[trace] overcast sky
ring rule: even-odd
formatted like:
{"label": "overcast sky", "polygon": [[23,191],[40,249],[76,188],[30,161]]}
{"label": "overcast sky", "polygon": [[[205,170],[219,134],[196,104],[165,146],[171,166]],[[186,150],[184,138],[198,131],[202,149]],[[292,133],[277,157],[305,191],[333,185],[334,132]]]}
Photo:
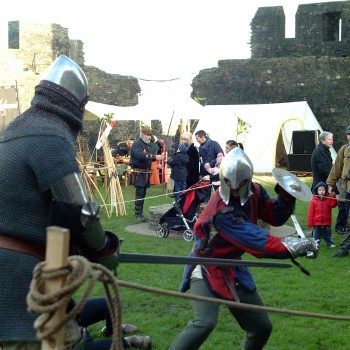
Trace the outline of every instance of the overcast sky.
{"label": "overcast sky", "polygon": [[250,23],[259,7],[270,6],[283,6],[287,21],[286,37],[294,37],[294,21],[298,4],[322,2],[327,1],[269,0],[244,0],[243,2],[231,0],[178,0],[174,1],[162,0],[101,0],[97,1],[63,0],[53,2],[45,0],[12,0],[3,3],[0,15],[1,29],[10,20],[30,20],[57,23],[69,29],[70,39],[79,39],[84,42],[85,60],[86,65],[92,65],[111,73],[134,76],[138,78],[154,80],[164,80],[177,78],[190,79],[201,69],[215,67],[220,59],[250,58]]}

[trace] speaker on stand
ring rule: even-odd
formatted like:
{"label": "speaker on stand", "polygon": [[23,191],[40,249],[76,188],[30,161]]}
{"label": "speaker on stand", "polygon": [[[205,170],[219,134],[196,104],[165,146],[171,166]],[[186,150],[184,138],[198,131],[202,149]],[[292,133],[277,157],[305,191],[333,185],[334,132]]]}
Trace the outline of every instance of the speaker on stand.
{"label": "speaker on stand", "polygon": [[295,154],[312,154],[313,150],[314,150],[318,143],[318,130],[304,130],[300,131],[293,131],[292,138],[292,153]]}
{"label": "speaker on stand", "polygon": [[312,172],[311,164],[311,160],[312,154],[318,143],[319,130],[300,130],[292,132],[292,152],[294,153],[288,155],[288,171]]}

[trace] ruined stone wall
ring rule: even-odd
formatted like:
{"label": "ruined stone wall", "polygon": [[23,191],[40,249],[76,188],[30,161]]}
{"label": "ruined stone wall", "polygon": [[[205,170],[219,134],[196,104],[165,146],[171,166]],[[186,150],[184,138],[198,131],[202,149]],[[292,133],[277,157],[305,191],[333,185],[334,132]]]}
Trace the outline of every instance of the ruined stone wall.
{"label": "ruined stone wall", "polygon": [[340,57],[349,56],[350,52],[350,1],[342,1],[338,2],[320,3],[299,5],[295,19],[295,38],[285,38],[285,15],[282,7],[263,7],[258,9],[251,23],[251,58],[285,57],[292,56],[296,57],[313,56],[325,56]]}
{"label": "ruined stone wall", "polygon": [[259,8],[251,23],[252,34],[251,39],[251,59],[241,60],[223,60],[218,62],[218,67],[202,70],[195,78],[192,83],[192,97],[204,98],[205,104],[260,104],[303,101],[307,101],[323,129],[334,133],[334,146],[336,150],[346,142],[345,129],[349,123],[350,83],[350,1],[299,5],[296,16],[296,38],[285,38],[285,16],[282,6]]}
{"label": "ruined stone wall", "polygon": [[91,101],[120,106],[133,106],[138,104],[138,96],[140,92],[140,87],[137,79],[133,77],[107,73],[95,67],[89,66],[84,66],[83,69],[89,81],[89,93]]}
{"label": "ruined stone wall", "polygon": [[[60,54],[64,54],[73,59],[84,71],[89,81],[89,90],[90,100],[102,103],[121,106],[132,106],[137,104],[140,87],[136,78],[107,73],[95,67],[85,66],[84,61],[84,43],[80,40],[70,40],[68,30],[58,24],[39,23],[27,21],[10,21],[8,25],[8,49],[0,49],[0,86],[17,86],[20,111],[21,113],[28,108],[34,95],[34,87],[38,84],[41,74]],[[85,122],[84,127],[84,135],[91,146],[96,143],[99,124],[95,122]],[[115,129],[112,136],[119,141],[125,140],[123,134],[130,134],[129,127]]]}

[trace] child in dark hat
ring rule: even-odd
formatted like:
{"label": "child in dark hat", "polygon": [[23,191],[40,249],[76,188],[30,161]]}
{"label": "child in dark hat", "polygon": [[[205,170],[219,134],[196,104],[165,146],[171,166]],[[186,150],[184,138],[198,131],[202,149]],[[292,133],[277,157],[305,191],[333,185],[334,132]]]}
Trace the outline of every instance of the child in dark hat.
{"label": "child in dark hat", "polygon": [[171,174],[170,178],[174,180],[174,196],[176,200],[177,200],[182,191],[186,189],[186,181],[188,173],[187,169],[187,165],[189,161],[189,156],[186,154],[190,146],[184,142],[179,144],[178,150],[173,157],[169,158],[167,162],[171,169]]}

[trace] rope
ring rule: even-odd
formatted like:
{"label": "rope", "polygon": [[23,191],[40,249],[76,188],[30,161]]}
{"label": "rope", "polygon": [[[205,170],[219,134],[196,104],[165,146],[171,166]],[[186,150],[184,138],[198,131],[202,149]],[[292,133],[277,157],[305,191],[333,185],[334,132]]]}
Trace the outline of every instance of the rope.
{"label": "rope", "polygon": [[[158,198],[164,197],[168,197],[170,195],[166,194],[159,194],[161,195],[150,196],[146,196],[144,199],[145,201]],[[272,183],[263,179],[259,177],[254,176],[252,177],[255,181],[256,180],[268,185],[273,185],[276,183]],[[184,191],[173,192],[173,194],[180,194],[186,192],[194,191],[198,189],[195,188],[193,189],[187,189]],[[124,200],[124,203],[132,203],[136,201],[138,201],[134,199],[130,199],[132,200]],[[335,200],[345,202],[350,201],[350,200],[343,198],[345,199],[337,199]],[[212,184],[208,184],[208,185],[202,187],[204,188],[208,187],[212,187]],[[107,204],[106,202],[105,206],[111,206],[111,204]],[[329,198],[334,199],[333,197],[326,197],[325,195],[325,198]],[[128,188],[131,194],[131,190],[129,186]],[[117,200],[116,205],[119,205],[119,203]]]}
{"label": "rope", "polygon": [[[102,265],[90,262],[85,258],[81,256],[70,256],[68,259],[68,266],[64,268],[51,269],[45,268],[45,262],[37,264],[34,270],[29,292],[27,298],[28,311],[42,314],[35,320],[34,327],[37,332],[37,336],[39,340],[46,339],[53,335],[70,321],[75,319],[81,311],[89,297],[95,285],[98,281],[102,282],[105,290],[107,303],[111,318],[114,335],[112,339],[111,350],[122,350],[121,309],[121,301],[116,280],[112,273]],[[89,281],[81,299],[73,308],[58,324],[53,327],[44,327],[51,319],[56,311],[62,307],[66,309],[74,294],[88,279]],[[59,291],[51,294],[46,294],[43,292],[45,279],[56,278],[66,276],[66,282]]]}
{"label": "rope", "polygon": [[211,302],[217,304],[225,305],[231,308],[235,308],[239,309],[259,311],[267,311],[267,312],[307,317],[335,320],[348,321],[350,320],[350,316],[339,316],[326,314],[322,314],[309,312],[304,312],[292,310],[269,307],[250,304],[245,304],[227,300],[205,297],[203,296],[193,295],[177,292],[150,287],[129,282],[118,280],[117,283],[120,286],[129,288],[136,289],[146,292],[160,294],[173,297],[178,297],[183,299],[187,299],[200,301]]}
{"label": "rope", "polygon": [[[162,197],[169,197],[169,195],[167,194],[159,194],[161,195],[150,196],[146,196],[144,199],[140,199],[141,200],[148,201],[146,200],[154,199]],[[196,191],[197,189],[195,188],[193,189],[188,189],[181,191],[176,192],[172,192],[173,196],[175,194],[179,194],[187,192]],[[139,199],[131,199],[133,200],[127,200],[123,202],[125,203],[132,203],[138,201]],[[205,188],[212,187],[212,184],[207,184],[209,185],[204,185],[200,188]],[[111,204],[106,204],[106,206],[110,205]],[[127,188],[130,189],[130,186]],[[117,202],[116,202],[117,204],[119,203]]]}
{"label": "rope", "polygon": [[[70,321],[74,320],[78,315],[84,306],[90,295],[97,281],[102,282],[105,290],[107,303],[112,321],[113,333],[111,350],[122,350],[121,311],[121,301],[118,288],[120,286],[140,290],[146,292],[185,299],[209,302],[233,308],[298,316],[333,320],[350,321],[350,316],[340,316],[299,311],[241,303],[233,301],[188,294],[155,288],[121,280],[116,280],[112,273],[102,265],[89,262],[87,259],[81,256],[70,256],[68,259],[68,266],[64,268],[49,269],[45,267],[45,262],[37,264],[34,270],[33,277],[27,297],[28,312],[42,313],[35,321],[34,326],[37,332],[37,336],[39,340],[46,339],[53,335]],[[89,281],[81,299],[65,317],[56,325],[52,327],[45,327],[56,311],[62,307],[67,308],[72,296],[88,279]],[[45,280],[64,276],[67,280],[60,290],[49,295],[43,293]]]}

